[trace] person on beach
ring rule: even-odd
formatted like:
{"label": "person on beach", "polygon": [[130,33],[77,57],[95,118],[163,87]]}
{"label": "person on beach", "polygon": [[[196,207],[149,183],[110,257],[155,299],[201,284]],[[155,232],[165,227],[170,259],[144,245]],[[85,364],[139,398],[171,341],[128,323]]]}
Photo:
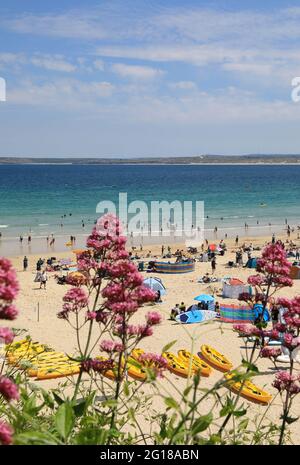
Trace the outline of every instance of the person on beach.
{"label": "person on beach", "polygon": [[299,248],[297,248],[296,251],[295,256],[296,260],[299,260],[300,256]]}
{"label": "person on beach", "polygon": [[41,271],[41,268],[44,262],[40,257],[38,261],[37,260],[36,269],[37,271]]}
{"label": "person on beach", "polygon": [[212,273],[213,275],[216,269],[216,258],[214,255],[211,261]]}
{"label": "person on beach", "polygon": [[237,246],[239,241],[239,237],[237,234],[235,241],[235,245]]}
{"label": "person on beach", "polygon": [[46,270],[43,270],[42,274],[41,272],[40,281],[40,289],[44,288],[46,291],[47,275]]}
{"label": "person on beach", "polygon": [[26,271],[28,267],[28,260],[27,256],[24,256],[23,263],[23,271]]}
{"label": "person on beach", "polygon": [[31,235],[29,235],[28,238],[28,244],[32,243],[31,242]]}
{"label": "person on beach", "polygon": [[22,245],[23,240],[23,236],[21,235],[19,239],[19,240]]}
{"label": "person on beach", "polygon": [[180,306],[179,307],[180,313],[184,313],[186,310],[186,304],[185,306],[184,302],[181,302]]}
{"label": "person on beach", "polygon": [[178,316],[180,313],[179,304],[176,304],[171,310],[170,318],[171,320],[175,320],[176,316]]}

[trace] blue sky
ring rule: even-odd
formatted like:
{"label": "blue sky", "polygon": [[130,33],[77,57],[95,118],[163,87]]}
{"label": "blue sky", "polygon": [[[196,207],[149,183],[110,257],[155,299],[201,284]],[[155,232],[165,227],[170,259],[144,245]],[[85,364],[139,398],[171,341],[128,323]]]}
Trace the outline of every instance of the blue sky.
{"label": "blue sky", "polygon": [[299,153],[300,104],[291,100],[291,80],[300,74],[300,1],[195,1],[164,0],[95,1],[3,0],[0,7],[0,76],[7,81],[7,101],[0,103],[0,156],[121,156],[181,156],[208,153],[231,154],[256,153]]}

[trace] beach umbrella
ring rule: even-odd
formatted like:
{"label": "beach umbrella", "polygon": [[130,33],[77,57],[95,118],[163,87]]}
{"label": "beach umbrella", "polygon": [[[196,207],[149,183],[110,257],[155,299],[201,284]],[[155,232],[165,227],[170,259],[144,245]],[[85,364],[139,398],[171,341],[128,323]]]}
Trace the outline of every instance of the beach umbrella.
{"label": "beach umbrella", "polygon": [[210,295],[204,294],[202,294],[197,296],[193,299],[200,302],[212,302],[214,301],[214,297]]}
{"label": "beach umbrella", "polygon": [[143,282],[143,285],[151,289],[151,290],[155,292],[160,291],[161,295],[165,295],[166,293],[166,289],[162,282],[159,278],[153,277],[148,277],[150,278],[146,278]]}

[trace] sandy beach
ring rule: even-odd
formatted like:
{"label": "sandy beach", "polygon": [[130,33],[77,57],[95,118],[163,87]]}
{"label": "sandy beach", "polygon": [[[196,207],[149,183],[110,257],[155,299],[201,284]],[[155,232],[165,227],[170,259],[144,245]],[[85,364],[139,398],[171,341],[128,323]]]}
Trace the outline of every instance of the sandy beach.
{"label": "sandy beach", "polygon": [[[195,272],[179,275],[166,275],[142,272],[144,276],[160,276],[167,290],[167,294],[163,298],[163,302],[152,307],[163,315],[163,322],[156,328],[152,337],[144,339],[141,347],[148,351],[159,353],[165,344],[171,341],[177,340],[172,349],[173,353],[182,348],[191,349],[197,354],[202,343],[210,344],[230,358],[235,366],[239,365],[241,358],[245,353],[243,340],[234,333],[230,323],[222,323],[215,321],[205,324],[181,325],[173,321],[169,320],[170,310],[176,303],[184,302],[188,306],[194,303],[192,298],[201,293],[211,293],[211,285],[198,283],[197,280],[207,272],[211,274],[211,264],[196,261]],[[62,298],[69,286],[58,285],[54,278],[55,272],[48,274],[47,290],[39,289],[39,283],[34,283],[36,262],[40,256],[47,259],[50,255],[46,253],[41,255],[28,255],[29,266],[27,271],[23,271],[22,255],[11,257],[11,261],[16,269],[21,288],[17,301],[17,305],[20,311],[17,321],[9,322],[12,327],[26,329],[33,339],[48,344],[56,350],[72,354],[76,353],[76,342],[75,333],[65,321],[58,319],[56,315],[62,305]],[[227,250],[224,256],[217,256],[217,265],[215,276],[220,279],[226,276],[237,277],[245,281],[255,270],[244,268],[227,268],[227,264],[230,260],[235,261],[235,254],[236,248],[233,240],[226,240]],[[274,371],[272,363],[267,359],[258,359],[259,369],[266,373],[255,381],[261,387],[265,386],[266,390],[275,395],[276,391],[272,386]],[[300,280],[294,280],[293,288],[284,288],[279,294],[290,298],[300,293]],[[276,419],[281,409],[281,402],[278,396],[268,411],[267,418]],[[214,369],[212,376],[201,380],[201,387],[210,387],[223,375]],[[220,303],[236,303],[236,300],[221,298],[221,282],[212,285],[215,290],[215,298]],[[255,237],[242,238],[247,243],[252,242],[253,246],[263,246],[271,237]],[[291,427],[293,442],[300,443],[300,434],[298,424],[294,423]],[[169,373],[169,378],[176,382],[177,387],[184,389],[186,380]],[[139,310],[135,316],[136,322],[142,322],[145,313],[150,308],[146,306]],[[55,254],[56,258],[70,258],[74,260],[75,255],[69,250]],[[251,404],[251,416],[263,411],[267,407]],[[58,380],[40,382],[43,387],[48,388],[56,387]],[[154,246],[151,250],[153,258],[161,256],[161,247]],[[294,402],[293,416],[300,415],[300,407],[299,403]],[[300,247],[300,243],[295,232],[290,238]],[[149,249],[145,247],[138,255],[146,255]],[[179,244],[171,248],[173,254],[177,248],[184,248]],[[260,251],[253,251],[252,256],[259,256]],[[286,235],[277,238],[286,241]],[[296,363],[296,370],[300,370],[300,365]],[[244,253],[244,264],[248,258]],[[287,364],[278,364],[284,368]],[[168,383],[165,379],[165,388]],[[226,393],[226,388],[221,391]]]}

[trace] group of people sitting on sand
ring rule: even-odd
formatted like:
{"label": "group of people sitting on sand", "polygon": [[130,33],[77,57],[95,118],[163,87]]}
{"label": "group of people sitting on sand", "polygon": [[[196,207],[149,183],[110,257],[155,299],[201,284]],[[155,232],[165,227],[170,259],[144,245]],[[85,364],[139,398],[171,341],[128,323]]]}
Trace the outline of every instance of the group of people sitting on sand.
{"label": "group of people sitting on sand", "polygon": [[[208,303],[203,301],[204,302],[199,302],[196,304],[190,305],[187,309],[184,302],[180,302],[182,303],[180,304],[177,303],[171,310],[170,317],[171,320],[175,320],[177,316],[183,313],[193,310],[209,310],[209,308]],[[218,315],[220,310],[220,306],[218,302],[216,302],[215,305],[215,310],[214,310]]]}

